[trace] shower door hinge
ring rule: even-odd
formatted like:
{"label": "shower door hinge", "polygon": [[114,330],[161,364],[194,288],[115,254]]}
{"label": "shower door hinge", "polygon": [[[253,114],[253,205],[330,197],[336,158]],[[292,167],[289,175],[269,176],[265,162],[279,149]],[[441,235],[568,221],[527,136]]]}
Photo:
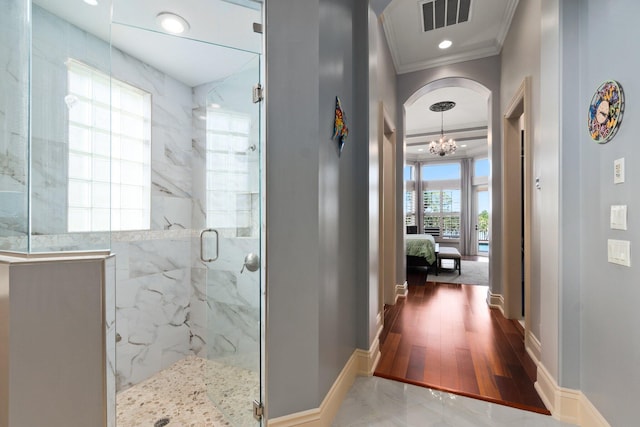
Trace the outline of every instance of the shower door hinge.
{"label": "shower door hinge", "polygon": [[261,421],[263,417],[264,413],[264,408],[262,402],[255,400],[254,399],[253,404],[253,415],[256,420]]}
{"label": "shower door hinge", "polygon": [[257,103],[261,102],[264,98],[264,90],[261,84],[259,83],[253,87],[253,103]]}

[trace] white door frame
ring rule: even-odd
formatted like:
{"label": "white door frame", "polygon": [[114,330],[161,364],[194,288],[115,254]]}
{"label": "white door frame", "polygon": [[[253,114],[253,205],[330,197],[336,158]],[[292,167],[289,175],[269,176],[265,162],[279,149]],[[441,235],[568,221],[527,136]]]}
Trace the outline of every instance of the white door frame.
{"label": "white door frame", "polygon": [[396,285],[396,221],[397,216],[395,211],[396,197],[395,173],[396,169],[396,129],[382,102],[379,102],[379,142],[378,146],[379,152],[379,211],[380,215],[379,230],[379,311],[384,312],[384,304],[390,305],[395,304],[397,296]]}
{"label": "white door frame", "polygon": [[[525,77],[505,112],[503,122],[504,138],[502,146],[503,184],[503,233],[502,240],[503,248],[502,267],[503,275],[504,309],[505,317],[512,319],[522,319],[521,306],[523,296],[525,303],[525,333],[531,330],[530,320],[531,302],[530,294],[532,249],[531,244],[532,185],[531,108],[531,77]],[[522,290],[521,252],[522,222],[521,202],[524,197],[524,296]],[[524,175],[521,171],[521,130],[524,130]],[[521,189],[522,178],[524,178],[524,195]]]}

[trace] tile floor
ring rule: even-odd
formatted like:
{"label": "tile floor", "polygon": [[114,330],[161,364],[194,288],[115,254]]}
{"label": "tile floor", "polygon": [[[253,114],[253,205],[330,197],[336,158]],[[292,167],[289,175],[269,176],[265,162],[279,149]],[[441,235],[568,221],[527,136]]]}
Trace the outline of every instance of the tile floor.
{"label": "tile floor", "polygon": [[377,377],[358,377],[345,399],[333,423],[335,427],[367,426],[384,427],[398,426],[417,427],[515,427],[563,427],[572,425],[556,420],[552,417],[473,399]]}
{"label": "tile floor", "polygon": [[[214,427],[234,425],[256,426],[252,411],[252,397],[255,390],[259,390],[259,378],[257,374],[242,368],[218,363],[194,356],[190,356],[179,361],[148,379],[117,394],[117,427],[132,427],[141,426],[150,427],[155,425],[173,427]],[[209,390],[215,390],[217,406],[212,405],[209,394]],[[168,419],[168,423],[161,422],[162,419]]]}
{"label": "tile floor", "polygon": [[[230,369],[237,370],[223,380],[201,374],[210,368],[211,361],[196,357],[187,357],[145,381],[118,394],[118,408],[117,427],[126,427],[163,425],[182,427],[256,426],[250,409],[248,396],[256,385],[254,373],[226,365],[223,371]],[[566,427],[570,425],[543,415],[377,377],[358,377],[346,397],[333,423],[335,427],[367,426],[378,427],[396,426],[418,427]],[[220,410],[213,406],[206,391],[216,381],[218,385],[217,389],[222,393]],[[169,424],[155,424],[164,417],[169,419]],[[233,422],[228,421],[223,413],[232,416]],[[227,383],[229,378],[234,379],[234,384]]]}

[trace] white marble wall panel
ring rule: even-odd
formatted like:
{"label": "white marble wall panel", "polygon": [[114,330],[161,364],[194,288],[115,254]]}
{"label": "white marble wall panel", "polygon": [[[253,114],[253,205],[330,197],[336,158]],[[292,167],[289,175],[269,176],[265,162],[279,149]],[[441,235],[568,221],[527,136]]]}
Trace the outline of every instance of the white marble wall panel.
{"label": "white marble wall panel", "polygon": [[191,272],[188,267],[120,280],[116,296],[118,341],[117,348],[117,377],[119,390],[139,382],[186,356],[191,354],[189,320],[191,288]]}
{"label": "white marble wall panel", "polygon": [[[209,319],[208,356],[211,359],[223,358],[233,363],[233,359],[244,360],[252,360],[246,355],[256,355],[256,360],[251,365],[257,365],[260,346],[259,339],[259,311],[250,307],[213,302]],[[244,366],[249,370],[253,366]]]}
{"label": "white marble wall panel", "polygon": [[151,200],[151,227],[155,230],[161,230],[190,229],[191,217],[192,201],[187,198],[156,196]]}
{"label": "white marble wall panel", "polygon": [[129,274],[131,278],[141,277],[178,269],[188,268],[190,261],[190,241],[187,239],[183,240],[162,240],[140,241],[131,242],[129,248]]}
{"label": "white marble wall panel", "polygon": [[[192,105],[191,88],[142,62],[120,51],[114,49],[112,60],[113,75],[141,88],[152,94],[152,143],[151,147],[152,163],[151,177],[152,185],[152,204],[158,205],[163,202],[155,198],[176,197],[191,202],[191,173],[190,168],[192,131],[191,130]],[[163,216],[152,210],[152,220],[153,228],[164,229],[165,222]],[[169,220],[173,223],[179,221]]]}
{"label": "white marble wall panel", "polygon": [[207,270],[204,268],[191,268],[191,286],[190,317],[189,321],[190,329],[190,348],[195,354],[201,357],[207,357],[208,354],[206,345],[208,326],[207,322],[210,305],[207,296],[206,274]]}
{"label": "white marble wall panel", "polygon": [[116,261],[115,257],[110,257],[105,260],[105,286],[104,291],[105,295],[104,304],[105,313],[106,343],[106,391],[107,427],[116,427],[116,316],[115,312],[116,282]]}
{"label": "white marble wall panel", "polygon": [[[259,240],[254,238],[221,238],[219,244],[220,252],[217,260],[209,263],[194,262],[192,270],[191,325],[193,335],[191,349],[198,355],[216,359],[225,358],[230,362],[242,360],[258,360],[260,325],[260,271],[250,272],[246,269],[241,273],[245,255],[250,252],[259,252]],[[191,250],[197,250],[197,244]]]}

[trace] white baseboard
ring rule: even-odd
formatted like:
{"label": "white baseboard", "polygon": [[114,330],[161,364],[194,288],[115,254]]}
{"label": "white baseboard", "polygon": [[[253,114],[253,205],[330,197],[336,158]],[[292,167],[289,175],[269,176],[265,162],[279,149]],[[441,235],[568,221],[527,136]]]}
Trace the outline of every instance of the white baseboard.
{"label": "white baseboard", "polygon": [[354,354],[356,354],[358,361],[358,367],[357,374],[360,376],[372,376],[379,362],[381,355],[379,344],[379,333],[378,335],[372,344],[371,348],[367,351],[359,349],[356,349]]}
{"label": "white baseboard", "polygon": [[405,298],[408,294],[408,284],[405,280],[404,284],[395,286],[396,293],[395,296],[394,304],[397,303],[398,298]]}
{"label": "white baseboard", "polygon": [[489,307],[499,309],[500,311],[503,315],[504,317],[504,297],[500,294],[495,294],[488,290],[487,295],[487,303]]}
{"label": "white baseboard", "polygon": [[530,330],[525,330],[525,349],[535,364],[538,365],[540,364],[541,354],[542,354],[541,345],[540,341],[537,338]]}
{"label": "white baseboard", "polygon": [[611,427],[610,425],[589,400],[580,390],[576,390],[560,387],[542,363],[538,361],[537,368],[537,380],[534,386],[543,401],[554,417],[562,421],[577,425],[584,427]]}
{"label": "white baseboard", "polygon": [[382,312],[377,314],[376,321],[376,334],[369,350],[356,349],[335,381],[319,408],[304,411],[268,420],[267,425],[271,427],[290,427],[294,426],[317,427],[322,427],[330,425],[339,409],[356,376],[372,376],[381,357],[379,339],[383,326]]}

